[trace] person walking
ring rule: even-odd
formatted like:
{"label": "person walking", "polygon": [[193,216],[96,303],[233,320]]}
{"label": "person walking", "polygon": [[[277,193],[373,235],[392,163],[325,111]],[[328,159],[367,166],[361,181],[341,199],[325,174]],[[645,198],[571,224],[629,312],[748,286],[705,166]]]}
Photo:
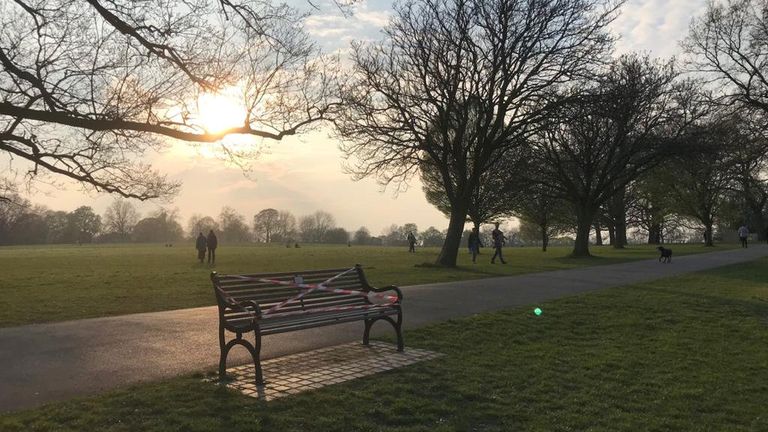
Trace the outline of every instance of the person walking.
{"label": "person walking", "polygon": [[742,226],[738,228],[738,235],[741,242],[741,244],[743,248],[747,248],[748,246],[748,242],[749,230],[747,226],[746,225],[742,225]]}
{"label": "person walking", "polygon": [[205,258],[206,251],[207,247],[207,240],[201,231],[196,240],[196,248],[198,252],[198,259],[202,265]]}
{"label": "person walking", "polygon": [[409,252],[411,252],[415,253],[415,250],[416,238],[413,233],[414,232],[409,232],[407,236],[407,240],[409,245]]}
{"label": "person walking", "polygon": [[472,262],[476,264],[476,258],[479,253],[479,249],[482,245],[477,227],[474,227],[471,232],[468,239],[468,245],[470,252],[472,255]]}
{"label": "person walking", "polygon": [[495,251],[491,261],[492,264],[495,264],[495,260],[497,256],[500,260],[502,264],[506,264],[502,254],[502,248],[506,238],[503,233],[499,228],[500,223],[496,222],[495,224],[495,228],[492,232],[492,237],[494,245]]}
{"label": "person walking", "polygon": [[208,264],[215,264],[215,253],[218,243],[217,238],[213,230],[211,229],[207,237],[208,259]]}

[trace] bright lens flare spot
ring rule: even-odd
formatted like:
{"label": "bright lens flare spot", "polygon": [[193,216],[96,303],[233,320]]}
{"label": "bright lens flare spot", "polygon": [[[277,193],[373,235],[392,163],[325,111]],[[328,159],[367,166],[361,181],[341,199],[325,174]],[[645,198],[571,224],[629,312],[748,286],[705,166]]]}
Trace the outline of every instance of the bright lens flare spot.
{"label": "bright lens flare spot", "polygon": [[537,316],[539,316],[544,312],[539,308],[538,307],[534,309],[534,314]]}
{"label": "bright lens flare spot", "polygon": [[208,132],[214,133],[223,131],[230,128],[243,126],[246,115],[246,109],[244,105],[234,97],[225,93],[214,94],[210,93],[201,95],[198,100],[198,104],[199,114],[197,123]]}

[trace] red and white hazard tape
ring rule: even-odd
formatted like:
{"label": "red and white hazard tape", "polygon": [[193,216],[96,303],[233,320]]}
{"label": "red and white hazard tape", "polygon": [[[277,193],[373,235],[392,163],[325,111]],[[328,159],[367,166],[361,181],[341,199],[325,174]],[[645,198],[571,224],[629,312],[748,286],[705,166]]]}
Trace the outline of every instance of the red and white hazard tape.
{"label": "red and white hazard tape", "polygon": [[[388,294],[355,290],[348,290],[328,287],[325,285],[357,269],[353,267],[319,284],[305,284],[297,281],[291,282],[272,279],[258,278],[259,279],[233,275],[238,279],[270,283],[287,286],[294,286],[303,290],[299,294],[280,303],[263,312],[262,315],[270,315],[271,318],[278,317],[309,313],[326,312],[333,312],[349,310],[368,309],[376,307],[394,305],[399,301],[399,297]],[[338,306],[286,312],[276,312],[291,303],[299,301],[314,291],[321,291],[339,294],[362,296],[371,299],[382,299],[387,301],[387,303],[381,303],[361,305]]]}

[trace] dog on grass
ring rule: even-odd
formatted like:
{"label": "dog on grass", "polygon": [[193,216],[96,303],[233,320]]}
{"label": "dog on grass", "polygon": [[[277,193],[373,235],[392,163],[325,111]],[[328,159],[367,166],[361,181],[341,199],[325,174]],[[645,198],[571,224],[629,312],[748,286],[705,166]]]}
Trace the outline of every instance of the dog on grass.
{"label": "dog on grass", "polygon": [[660,246],[656,248],[658,249],[660,253],[659,262],[667,263],[671,263],[672,254],[672,250]]}

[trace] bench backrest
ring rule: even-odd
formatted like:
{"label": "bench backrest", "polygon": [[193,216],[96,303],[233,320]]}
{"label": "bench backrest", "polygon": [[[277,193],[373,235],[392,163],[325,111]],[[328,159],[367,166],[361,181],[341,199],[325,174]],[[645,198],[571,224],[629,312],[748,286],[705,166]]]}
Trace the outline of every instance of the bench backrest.
{"label": "bench backrest", "polygon": [[[239,275],[224,275],[213,272],[211,276],[220,309],[226,308],[226,297],[239,302],[246,301],[253,301],[259,304],[262,313],[289,299],[293,298],[306,290],[293,285],[299,276],[304,284],[317,284],[322,283],[342,273],[348,272],[326,284],[327,288],[333,288],[367,292],[370,288],[361,267],[357,265],[351,272],[349,268],[300,271],[296,272],[243,274]],[[321,308],[366,304],[368,301],[366,297],[359,295],[336,293],[319,290],[315,290],[298,300],[289,303],[279,308],[277,312],[291,312]],[[271,280],[290,283],[289,285],[266,281]]]}

